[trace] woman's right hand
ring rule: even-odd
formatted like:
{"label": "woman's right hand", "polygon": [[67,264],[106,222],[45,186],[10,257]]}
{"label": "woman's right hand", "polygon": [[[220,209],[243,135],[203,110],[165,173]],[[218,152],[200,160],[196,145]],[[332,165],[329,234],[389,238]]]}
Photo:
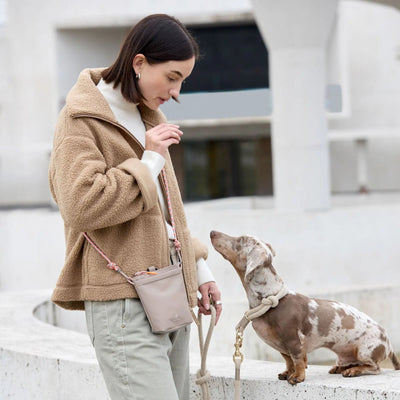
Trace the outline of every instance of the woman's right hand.
{"label": "woman's right hand", "polygon": [[165,157],[167,151],[170,145],[175,144],[179,144],[182,136],[183,132],[179,130],[179,126],[177,125],[166,123],[162,123],[151,129],[146,132],[145,139],[145,150],[154,151]]}

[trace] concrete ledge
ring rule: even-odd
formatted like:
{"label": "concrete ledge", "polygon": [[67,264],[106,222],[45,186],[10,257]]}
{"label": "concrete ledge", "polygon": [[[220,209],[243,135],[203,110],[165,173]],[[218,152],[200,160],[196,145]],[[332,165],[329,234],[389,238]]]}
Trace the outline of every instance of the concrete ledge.
{"label": "concrete ledge", "polygon": [[[241,384],[241,400],[271,399],[269,400],[293,399],[322,400],[320,399],[335,400],[389,400],[400,399],[400,371],[388,370],[382,370],[382,375],[372,376],[364,376],[356,378],[344,378],[340,375],[332,375],[328,373],[330,367],[324,366],[309,366],[307,370],[306,381],[296,386],[291,386],[287,382],[278,380],[277,375],[285,369],[284,363],[250,360],[245,359],[242,365],[241,372],[242,379]],[[212,377],[210,387],[210,395],[212,400],[230,400],[234,398],[234,368],[232,358],[211,358],[207,364]],[[196,394],[195,399],[201,399],[198,388],[193,388]]]}
{"label": "concrete ledge", "polygon": [[36,306],[50,298],[50,291],[42,291],[24,292],[0,292],[0,399],[31,400],[66,400],[75,399],[100,400],[107,399],[105,385],[97,364],[94,352],[87,335],[55,327],[40,321],[32,315]]}
{"label": "concrete ledge", "polygon": [[[103,379],[99,370],[93,349],[87,335],[59,328],[38,320],[32,315],[37,306],[48,300],[50,291],[36,291],[34,292],[0,292],[0,399],[31,400],[69,400],[73,398],[79,400],[108,400]],[[307,372],[307,381],[294,387],[277,379],[278,373],[284,371],[284,364],[246,359],[242,365],[242,400],[273,399],[304,399],[389,400],[400,399],[400,371],[384,370],[379,376],[366,376],[352,379],[328,374],[329,367],[317,366],[310,366]],[[212,377],[210,384],[211,399],[216,400],[233,399],[234,369],[231,357],[210,357],[207,364]],[[200,365],[200,357],[196,354],[191,356],[192,399],[201,399],[200,390],[195,383],[195,374]]]}

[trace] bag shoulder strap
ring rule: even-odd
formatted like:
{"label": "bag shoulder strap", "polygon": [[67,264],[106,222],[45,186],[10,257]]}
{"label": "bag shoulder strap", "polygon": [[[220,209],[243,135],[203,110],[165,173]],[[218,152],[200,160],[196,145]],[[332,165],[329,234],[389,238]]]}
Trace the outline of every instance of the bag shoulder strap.
{"label": "bag shoulder strap", "polygon": [[177,236],[175,227],[175,223],[173,215],[172,207],[170,197],[168,184],[166,174],[165,168],[163,168],[161,172],[163,178],[164,186],[165,184],[166,197],[168,208],[168,209],[170,216],[171,224],[174,235],[174,241],[175,247],[180,259],[181,259],[181,253],[180,255],[181,249],[181,244],[178,239]]}

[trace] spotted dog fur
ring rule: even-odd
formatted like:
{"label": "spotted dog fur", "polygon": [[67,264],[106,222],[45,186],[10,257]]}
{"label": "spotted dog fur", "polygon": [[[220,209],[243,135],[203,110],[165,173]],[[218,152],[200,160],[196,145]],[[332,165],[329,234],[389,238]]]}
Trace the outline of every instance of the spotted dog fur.
{"label": "spotted dog fur", "polygon": [[[379,363],[389,356],[396,370],[400,369],[400,364],[393,351],[384,329],[367,315],[353,307],[339,302],[310,298],[290,290],[287,295],[280,300],[277,306],[252,322],[254,330],[263,341],[280,352],[286,362],[286,370],[277,376],[282,380],[287,380],[291,385],[305,381],[305,368],[307,368],[307,353],[322,347],[328,348],[337,354],[337,363],[329,372],[333,374],[341,374],[347,378],[367,374],[380,374]],[[220,232],[213,231],[209,234],[214,248],[233,265],[241,280],[247,295],[250,308],[258,306],[263,298],[277,294],[284,283],[272,265],[272,260],[275,254],[270,245],[252,236],[232,237]]]}

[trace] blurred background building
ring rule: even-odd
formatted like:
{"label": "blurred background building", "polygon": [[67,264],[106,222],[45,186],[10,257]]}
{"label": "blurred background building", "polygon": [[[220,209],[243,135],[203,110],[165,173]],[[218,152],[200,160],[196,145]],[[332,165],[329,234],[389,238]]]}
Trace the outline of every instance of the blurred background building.
{"label": "blurred background building", "polygon": [[[287,179],[304,180],[304,189],[312,190],[307,183],[313,173],[292,177],[278,159],[295,157],[297,150],[271,144],[272,116],[275,103],[276,118],[286,119],[286,123],[279,121],[275,129],[293,132],[275,134],[276,138],[286,135],[290,143],[305,141],[305,146],[328,146],[328,155],[303,170],[301,159],[296,160],[299,171],[330,169],[317,185],[333,193],[354,193],[360,190],[391,191],[400,189],[399,157],[400,151],[400,36],[399,9],[376,2],[327,0],[319,2],[320,10],[310,1],[280,1],[282,9],[271,2],[254,2],[267,5],[265,14],[259,7],[254,14],[250,0],[190,2],[180,1],[159,2],[118,0],[111,3],[95,1],[12,1],[0,0],[0,206],[5,207],[45,206],[51,204],[47,181],[47,168],[56,118],[68,92],[83,68],[110,65],[118,52],[122,40],[131,26],[144,15],[155,12],[169,12],[186,23],[199,41],[202,56],[182,90],[182,104],[166,104],[164,110],[170,120],[179,121],[185,133],[182,145],[172,149],[184,199],[188,201],[213,199],[234,196],[274,195],[274,188],[279,191],[280,169]],[[316,110],[314,92],[324,88],[324,110]],[[327,144],[320,138],[308,139],[316,130],[326,137]],[[276,54],[276,68],[273,72],[270,54]],[[329,200],[324,200],[317,208],[329,208]],[[364,165],[358,165],[360,151],[364,153]],[[261,20],[265,21],[267,31],[260,33]],[[287,52],[287,61],[277,56]],[[308,116],[307,102],[314,111]],[[277,80],[274,89],[271,71]],[[283,106],[285,118],[279,117]],[[310,57],[310,49],[318,50]]]}

